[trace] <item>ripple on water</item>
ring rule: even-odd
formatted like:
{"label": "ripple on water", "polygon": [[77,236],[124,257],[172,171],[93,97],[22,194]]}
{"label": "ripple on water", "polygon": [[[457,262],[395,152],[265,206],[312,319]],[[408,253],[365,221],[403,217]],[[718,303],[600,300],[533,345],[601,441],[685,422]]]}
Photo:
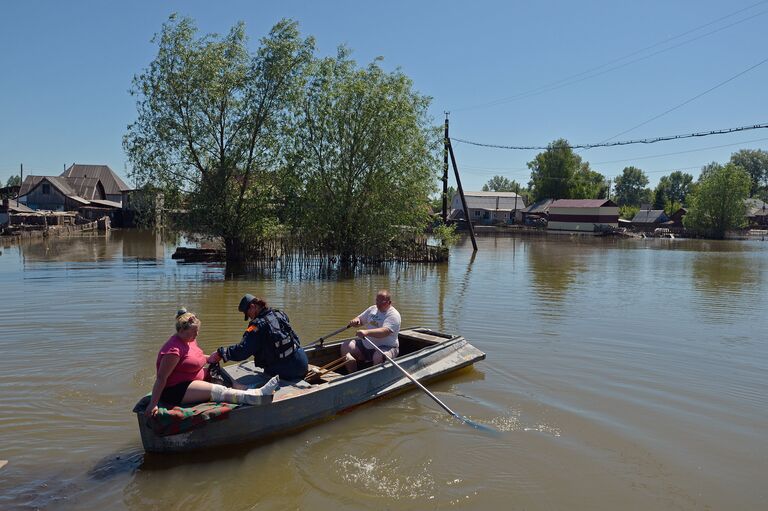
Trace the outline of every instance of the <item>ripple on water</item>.
{"label": "ripple on water", "polygon": [[428,497],[435,491],[435,481],[429,470],[431,460],[422,463],[420,467],[410,467],[408,474],[404,474],[398,459],[384,460],[374,456],[364,457],[348,454],[336,460],[335,465],[343,481],[355,488],[361,489],[371,496],[377,496],[395,499],[414,499]]}

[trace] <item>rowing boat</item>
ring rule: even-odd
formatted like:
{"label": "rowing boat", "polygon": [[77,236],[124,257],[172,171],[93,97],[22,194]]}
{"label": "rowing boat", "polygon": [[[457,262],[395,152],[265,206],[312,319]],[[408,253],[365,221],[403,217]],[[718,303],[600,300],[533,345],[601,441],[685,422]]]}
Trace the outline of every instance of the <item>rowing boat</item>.
{"label": "rowing boat", "polygon": [[[206,420],[187,409],[177,415],[191,420],[187,426],[163,431],[143,415],[148,400],[146,396],[134,407],[144,448],[147,452],[181,452],[251,442],[297,430],[356,406],[416,386],[388,361],[346,375],[340,351],[342,341],[305,348],[311,366],[308,377],[297,382],[281,382],[281,386],[272,398],[259,405],[208,405],[217,407],[212,420]],[[463,336],[447,334],[420,327],[400,331],[400,355],[394,360],[417,380],[423,382],[471,365],[485,358],[485,354],[470,344]],[[260,385],[267,380],[261,371],[250,361],[222,367],[224,380],[246,386]]]}

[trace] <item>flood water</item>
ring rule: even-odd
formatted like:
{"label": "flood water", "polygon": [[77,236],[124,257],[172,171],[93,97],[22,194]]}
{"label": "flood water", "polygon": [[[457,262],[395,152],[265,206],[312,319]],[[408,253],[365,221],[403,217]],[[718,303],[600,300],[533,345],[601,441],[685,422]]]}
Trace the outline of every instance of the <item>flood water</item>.
{"label": "flood water", "polygon": [[[466,240],[452,250],[449,263],[376,268],[354,274],[264,271],[230,279],[218,265],[182,265],[169,258],[176,245],[148,232],[114,231],[109,234],[47,240],[2,248],[0,267],[0,459],[9,461],[0,471],[0,509],[311,509],[315,511],[350,509],[677,510],[768,510],[768,241],[608,240],[563,236],[544,238],[480,237],[476,256]],[[248,291],[287,311],[305,344],[338,328],[372,303],[376,288],[389,287],[406,326],[427,326],[463,335],[488,356],[473,368],[428,385],[452,409],[501,432],[490,436],[457,422],[417,389],[368,405],[272,442],[188,455],[148,455],[143,452],[132,407],[152,387],[156,352],[173,331],[173,316],[181,304],[198,313],[203,323],[198,341],[205,351],[238,341],[245,323],[236,309],[241,296]]]}

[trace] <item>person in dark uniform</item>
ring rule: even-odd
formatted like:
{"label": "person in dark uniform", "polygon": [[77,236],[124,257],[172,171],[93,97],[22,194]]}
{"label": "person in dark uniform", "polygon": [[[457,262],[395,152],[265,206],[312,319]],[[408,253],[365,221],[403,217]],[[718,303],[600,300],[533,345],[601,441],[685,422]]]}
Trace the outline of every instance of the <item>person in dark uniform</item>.
{"label": "person in dark uniform", "polygon": [[293,330],[285,313],[276,309],[270,309],[265,300],[246,293],[239,303],[238,310],[244,314],[244,320],[250,321],[240,343],[225,347],[221,347],[209,355],[207,362],[212,364],[222,361],[242,361],[253,355],[255,365],[264,369],[264,373],[270,377],[277,375],[284,380],[299,380],[305,377],[308,369],[308,360],[297,335]]}

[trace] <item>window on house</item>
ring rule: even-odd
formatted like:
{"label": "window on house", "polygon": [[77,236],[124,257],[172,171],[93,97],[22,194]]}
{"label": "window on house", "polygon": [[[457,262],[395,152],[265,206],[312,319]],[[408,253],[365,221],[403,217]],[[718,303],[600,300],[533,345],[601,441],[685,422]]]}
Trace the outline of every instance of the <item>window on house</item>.
{"label": "window on house", "polygon": [[479,210],[475,210],[475,212],[474,212],[476,217],[480,217],[481,216],[481,212]]}
{"label": "window on house", "polygon": [[48,184],[43,184],[42,187],[42,194],[48,195],[49,193],[50,195],[50,185]]}

